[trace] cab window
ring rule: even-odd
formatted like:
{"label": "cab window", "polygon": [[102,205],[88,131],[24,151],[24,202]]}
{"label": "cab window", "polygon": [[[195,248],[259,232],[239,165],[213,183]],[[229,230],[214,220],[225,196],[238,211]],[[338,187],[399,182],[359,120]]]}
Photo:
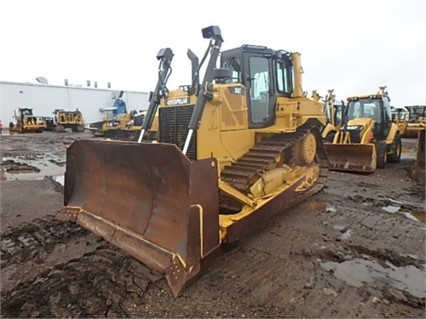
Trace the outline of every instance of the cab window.
{"label": "cab window", "polygon": [[241,64],[239,59],[234,57],[231,58],[223,63],[223,67],[228,69],[231,70],[231,78],[230,78],[228,83],[242,83],[241,80]]}
{"label": "cab window", "polygon": [[291,65],[286,65],[284,62],[280,61],[277,64],[277,88],[278,92],[283,93],[283,95],[288,96],[292,93],[292,87],[291,76],[293,71]]}
{"label": "cab window", "polygon": [[258,124],[267,122],[270,120],[269,115],[269,102],[270,82],[269,65],[268,59],[261,57],[251,57],[249,60],[250,77],[249,75],[250,86],[249,89],[250,107],[251,113],[250,111],[251,119],[252,123]]}

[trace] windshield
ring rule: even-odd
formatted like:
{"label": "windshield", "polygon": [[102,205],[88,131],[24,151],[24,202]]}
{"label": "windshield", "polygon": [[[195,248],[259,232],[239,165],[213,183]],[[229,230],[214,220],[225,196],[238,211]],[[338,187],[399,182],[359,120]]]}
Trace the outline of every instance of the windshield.
{"label": "windshield", "polygon": [[335,125],[341,125],[342,123],[342,122],[343,104],[335,104],[335,115],[334,113],[335,119]]}
{"label": "windshield", "polygon": [[424,106],[414,106],[416,107],[412,107],[412,109],[414,114],[420,116],[425,116],[425,111],[426,107]]}
{"label": "windshield", "polygon": [[238,58],[234,57],[231,57],[231,58],[223,62],[223,66],[221,67],[231,70],[231,77],[230,82],[233,83],[241,83],[241,64]]}
{"label": "windshield", "polygon": [[381,123],[381,111],[380,100],[370,99],[360,99],[355,101],[350,101],[348,107],[348,113],[347,115],[349,120],[360,118],[373,118],[376,122]]}

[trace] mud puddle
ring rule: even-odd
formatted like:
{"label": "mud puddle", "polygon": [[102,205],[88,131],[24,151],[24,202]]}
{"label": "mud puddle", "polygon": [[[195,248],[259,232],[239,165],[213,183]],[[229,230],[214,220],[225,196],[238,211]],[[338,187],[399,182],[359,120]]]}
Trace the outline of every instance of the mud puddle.
{"label": "mud puddle", "polygon": [[34,156],[30,157],[21,156],[19,157],[2,157],[0,165],[1,169],[1,175],[3,180],[37,180],[42,179],[46,176],[50,176],[54,179],[63,184],[65,168],[65,160],[59,157]]}
{"label": "mud puddle", "polygon": [[376,283],[384,283],[389,285],[396,289],[403,291],[417,298],[423,298],[426,294],[425,283],[424,285],[425,272],[424,268],[420,269],[412,265],[408,265],[400,267],[396,267],[388,261],[383,266],[376,262],[360,258],[356,258],[356,259],[345,261],[341,263],[335,262],[326,262],[321,264],[321,267],[327,271],[332,271],[335,277],[354,287],[362,287],[365,283],[372,285]]}
{"label": "mud puddle", "polygon": [[403,204],[401,205],[390,204],[385,206],[384,207],[383,205],[382,210],[388,213],[393,214],[397,213],[401,214],[407,218],[420,222],[425,223],[425,212],[423,212],[417,209],[412,208],[410,209],[405,208]]}

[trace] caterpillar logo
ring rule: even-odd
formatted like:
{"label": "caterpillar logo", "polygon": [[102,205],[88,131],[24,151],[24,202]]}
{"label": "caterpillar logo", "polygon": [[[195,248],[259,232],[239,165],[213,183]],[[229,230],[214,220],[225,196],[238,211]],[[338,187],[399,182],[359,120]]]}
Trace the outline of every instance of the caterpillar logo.
{"label": "caterpillar logo", "polygon": [[237,95],[245,95],[245,88],[241,86],[232,86],[228,88],[231,93]]}
{"label": "caterpillar logo", "polygon": [[166,103],[168,107],[169,106],[175,106],[180,105],[189,104],[189,97],[180,97],[182,98],[178,98],[168,99]]}

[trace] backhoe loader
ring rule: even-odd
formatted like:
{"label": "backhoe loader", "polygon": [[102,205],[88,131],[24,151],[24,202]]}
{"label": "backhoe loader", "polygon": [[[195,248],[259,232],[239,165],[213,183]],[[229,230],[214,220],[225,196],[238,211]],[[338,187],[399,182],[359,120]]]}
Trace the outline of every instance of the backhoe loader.
{"label": "backhoe loader", "polygon": [[337,101],[334,93],[334,89],[330,89],[324,101],[325,105],[325,110],[327,119],[327,123],[322,132],[322,136],[325,142],[332,142],[336,134],[342,126],[343,113],[344,109],[344,105],[343,101]]}
{"label": "backhoe loader", "polygon": [[401,155],[401,133],[400,128],[392,119],[389,94],[385,91],[386,86],[382,86],[377,94],[355,96],[347,98],[348,105],[344,113],[344,125],[335,136],[332,143],[325,143],[325,147],[327,152],[330,165],[329,170],[356,172],[365,173],[372,173],[378,168],[384,168],[386,162],[399,162]]}
{"label": "backhoe loader", "polygon": [[[151,96],[149,106],[137,141],[76,140],[67,150],[64,196],[64,209],[58,214],[58,218],[73,221],[122,249],[149,267],[164,274],[174,296],[178,297],[184,287],[190,283],[230,244],[237,242],[275,214],[306,199],[322,189],[326,181],[328,170],[328,162],[320,132],[325,125],[326,119],[322,104],[305,96],[301,86],[300,54],[254,45],[247,45],[220,52],[223,41],[219,26],[212,26],[202,29],[203,38],[210,39],[208,47],[193,77],[192,85],[169,92],[166,85],[173,53],[169,48],[160,50],[156,58],[160,61],[158,82]],[[204,79],[198,84],[198,73],[205,61]],[[151,134],[156,135],[153,143]]]}
{"label": "backhoe loader", "polygon": [[404,107],[397,107],[391,106],[391,113],[393,122],[399,127],[400,134],[402,138],[405,137],[406,132],[408,127],[409,119],[409,111]]}
{"label": "backhoe loader", "polygon": [[418,133],[426,128],[426,105],[411,105],[409,106],[405,106],[409,113],[409,117],[406,130],[401,136],[404,138],[418,138]]}

